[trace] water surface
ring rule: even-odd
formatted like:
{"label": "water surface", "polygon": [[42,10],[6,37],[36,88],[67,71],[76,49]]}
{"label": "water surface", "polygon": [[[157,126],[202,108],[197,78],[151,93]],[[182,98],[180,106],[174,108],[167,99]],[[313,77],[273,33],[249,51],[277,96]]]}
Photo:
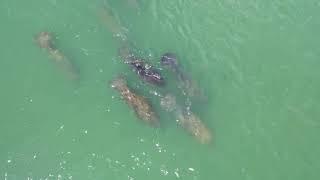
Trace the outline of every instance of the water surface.
{"label": "water surface", "polygon": [[[87,1],[33,0],[29,1],[1,0],[0,5],[1,34],[0,75],[1,88],[0,99],[0,179],[12,180],[29,179],[174,179],[198,180],[213,179],[263,180],[276,179],[319,179],[320,164],[319,159],[320,148],[319,139],[320,126],[319,83],[320,50],[318,33],[320,29],[320,3],[314,0],[306,1],[291,0],[275,1],[251,0],[247,1],[235,0],[220,1],[160,0]],[[98,16],[102,6],[109,6],[115,19],[128,39],[136,48],[138,54],[157,66],[162,54],[169,51],[177,53],[184,68],[200,86],[209,99],[206,103],[195,102],[191,108],[213,132],[214,140],[212,145],[201,145],[176,124],[173,117],[160,109],[158,98],[148,92],[153,88],[142,83],[127,66],[119,61],[117,51],[121,43],[114,37]],[[142,124],[114,90],[107,83],[119,73],[129,76],[129,85],[148,98],[154,105],[161,118],[163,128],[156,130]],[[50,31],[56,34],[55,44],[79,69],[80,81],[75,83],[66,78],[45,51],[41,50],[32,39],[41,31]],[[172,85],[174,76],[162,71],[170,81],[169,89],[174,93],[180,92]]]}

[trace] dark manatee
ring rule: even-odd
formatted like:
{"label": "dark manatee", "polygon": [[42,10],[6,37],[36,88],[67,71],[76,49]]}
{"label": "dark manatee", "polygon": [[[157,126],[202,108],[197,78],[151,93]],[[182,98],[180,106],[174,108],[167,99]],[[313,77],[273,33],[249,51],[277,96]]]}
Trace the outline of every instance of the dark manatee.
{"label": "dark manatee", "polygon": [[183,94],[189,97],[197,97],[201,99],[205,99],[205,98],[201,91],[194,81],[192,81],[192,80],[179,64],[179,62],[177,56],[173,53],[169,52],[164,54],[163,54],[161,58],[161,65],[168,68],[169,69],[176,75],[178,82],[177,81],[178,86],[182,91]]}
{"label": "dark manatee", "polygon": [[178,61],[176,55],[172,53],[164,53],[166,54],[162,55],[161,60],[161,65],[170,67],[173,70],[177,70],[178,68]]}
{"label": "dark manatee", "polygon": [[161,65],[166,67],[168,68],[175,73],[179,81],[185,85],[182,86],[186,86],[183,88],[187,88],[187,87],[191,82],[191,80],[178,64],[178,59],[176,55],[173,53],[169,52],[162,55],[161,60]]}
{"label": "dark manatee", "polygon": [[163,86],[164,84],[164,80],[160,73],[156,69],[149,65],[144,62],[145,61],[140,60],[136,60],[129,63],[141,78],[147,82],[153,84],[160,86]]}
{"label": "dark manatee", "polygon": [[165,83],[164,79],[158,70],[152,66],[148,64],[142,59],[137,57],[131,53],[130,52],[127,48],[120,48],[119,50],[119,54],[122,59],[123,59],[125,63],[130,65],[134,71],[138,74],[140,78],[149,83],[155,85],[159,86],[163,86]]}

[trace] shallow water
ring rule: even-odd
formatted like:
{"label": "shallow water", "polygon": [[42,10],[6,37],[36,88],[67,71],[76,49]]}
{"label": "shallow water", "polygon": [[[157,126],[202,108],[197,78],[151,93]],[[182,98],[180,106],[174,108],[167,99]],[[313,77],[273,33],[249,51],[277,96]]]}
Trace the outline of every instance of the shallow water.
{"label": "shallow water", "polygon": [[[261,180],[278,179],[319,179],[320,163],[318,159],[320,151],[319,137],[320,127],[319,82],[320,50],[318,33],[320,29],[320,2],[312,0],[307,2],[294,0],[276,1],[251,0],[247,1],[231,0],[225,1],[157,0],[79,1],[39,0],[24,1],[10,0],[0,0],[1,35],[0,74],[1,89],[0,98],[0,179],[12,180],[19,179],[176,179],[194,180],[217,179]],[[183,67],[202,89],[208,98],[206,102],[194,102],[191,107],[213,133],[213,144],[203,146],[177,125],[173,116],[162,110],[159,105],[159,98],[148,92],[153,90],[162,91],[142,83],[128,67],[119,61],[117,50],[121,45],[98,15],[104,5],[110,8],[116,23],[121,25],[121,30],[128,41],[134,45],[138,54],[158,66],[161,55],[169,51],[177,54]],[[141,123],[108,83],[120,72],[128,77],[130,86],[150,100],[161,118],[162,129],[153,129]],[[77,82],[70,81],[49,56],[47,52],[39,48],[33,39],[41,30],[55,33],[54,43],[77,68],[81,79]],[[174,76],[163,69],[162,73],[169,79],[168,89],[175,94],[180,93],[174,86]]]}

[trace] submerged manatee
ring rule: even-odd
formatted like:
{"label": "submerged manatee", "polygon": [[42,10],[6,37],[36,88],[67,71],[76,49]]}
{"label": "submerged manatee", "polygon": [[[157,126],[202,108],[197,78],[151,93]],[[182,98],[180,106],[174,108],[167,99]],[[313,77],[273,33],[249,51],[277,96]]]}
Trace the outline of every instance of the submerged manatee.
{"label": "submerged manatee", "polygon": [[161,107],[165,109],[165,110],[169,112],[173,112],[177,121],[179,125],[196,138],[199,142],[203,144],[207,144],[211,142],[212,136],[210,131],[203,123],[194,113],[189,110],[185,110],[180,106],[176,103],[176,99],[173,95],[167,94],[167,95],[161,98]]}
{"label": "submerged manatee", "polygon": [[112,87],[118,91],[126,102],[135,112],[138,118],[145,122],[145,123],[150,125],[154,127],[159,127],[159,122],[157,117],[151,106],[147,100],[144,97],[140,96],[132,91],[127,85],[126,80],[122,77],[116,77],[111,83],[111,87]]}
{"label": "submerged manatee", "polygon": [[197,97],[202,99],[206,99],[205,98],[203,94],[197,85],[191,79],[179,65],[178,59],[176,55],[174,53],[170,53],[170,52],[162,55],[161,60],[161,65],[168,68],[169,69],[176,75],[178,82],[178,86],[182,91],[183,94],[189,97]]}
{"label": "submerged manatee", "polygon": [[51,33],[47,32],[40,32],[35,38],[35,40],[39,47],[47,50],[50,55],[56,63],[71,80],[76,80],[80,77],[79,76],[77,69],[74,66],[69,59],[67,59],[63,53],[54,47],[52,42],[53,38],[53,36]]}

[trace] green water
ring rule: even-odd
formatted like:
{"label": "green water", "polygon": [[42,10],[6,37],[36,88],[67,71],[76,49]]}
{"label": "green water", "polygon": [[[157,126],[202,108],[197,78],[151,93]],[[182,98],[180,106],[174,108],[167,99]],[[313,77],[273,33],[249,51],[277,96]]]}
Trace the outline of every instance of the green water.
{"label": "green water", "polygon": [[[270,1],[258,0],[197,1],[185,0],[128,0],[90,1],[34,0],[28,1],[0,0],[0,53],[0,179],[10,180],[31,179],[101,179],[120,180],[175,179],[196,180],[219,179],[226,180],[319,179],[320,163],[319,159],[320,147],[319,139],[320,129],[320,85],[319,80],[320,52],[319,39],[320,23],[319,2],[314,0],[305,1],[299,0]],[[152,88],[143,84],[129,68],[118,60],[117,51],[120,44],[99,18],[99,12],[102,6],[109,6],[117,23],[121,25],[129,41],[137,47],[141,56],[147,57],[154,64],[158,64],[160,55],[168,51],[175,52],[179,56],[184,68],[200,86],[209,99],[204,103],[194,103],[192,108],[212,132],[214,137],[212,145],[201,145],[174,122],[174,118],[159,108],[159,99],[147,92]],[[119,98],[119,94],[108,86],[108,82],[120,72],[130,77],[129,85],[151,100],[161,118],[162,128],[157,130],[142,124],[124,102]],[[55,44],[79,69],[81,80],[75,83],[66,78],[49,56],[34,43],[33,38],[39,31],[50,31],[56,35]],[[165,75],[171,80],[173,75]]]}

